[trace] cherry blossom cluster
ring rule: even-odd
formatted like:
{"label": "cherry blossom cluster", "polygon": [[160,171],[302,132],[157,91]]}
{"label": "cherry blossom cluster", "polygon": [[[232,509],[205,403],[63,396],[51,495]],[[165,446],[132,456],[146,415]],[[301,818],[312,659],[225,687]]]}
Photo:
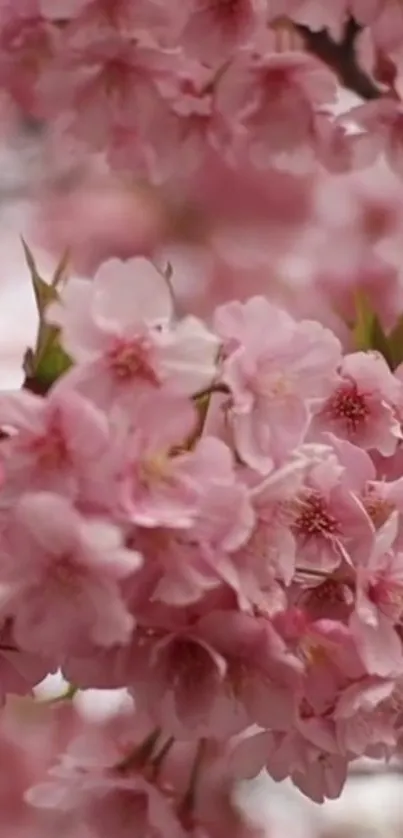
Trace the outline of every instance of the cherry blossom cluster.
{"label": "cherry blossom cluster", "polygon": [[[101,155],[115,169],[150,178],[155,182],[182,184],[216,157],[235,170],[249,162],[260,171],[272,167],[295,171],[320,165],[335,172],[367,163],[383,150],[401,173],[402,108],[395,88],[396,72],[402,57],[403,23],[400,0],[218,0],[211,2],[200,0],[68,0],[2,0],[0,27],[0,83],[6,103],[8,98],[29,115],[49,125],[49,143],[54,150],[67,145],[69,155],[79,155],[85,150]],[[298,29],[307,25],[314,31],[326,28],[336,40],[351,15],[362,28],[356,46],[357,58],[364,70],[380,79],[386,94],[338,120],[332,113],[337,97],[336,74],[301,48]],[[353,117],[362,128],[358,138],[348,130]]]}
{"label": "cherry blossom cluster", "polygon": [[[236,805],[235,785],[266,770],[277,781],[287,778],[318,804],[341,793],[351,763],[364,756],[387,760],[403,753],[403,294],[398,272],[403,207],[399,180],[381,197],[376,183],[365,193],[360,171],[382,159],[398,178],[402,173],[403,113],[398,84],[403,54],[403,8],[399,0],[0,0],[0,107],[7,134],[11,116],[20,112],[46,126],[45,147],[49,158],[89,159],[93,168],[70,212],[68,238],[84,250],[82,278],[60,269],[51,284],[44,284],[26,247],[40,318],[37,346],[25,354],[25,387],[0,394],[0,757],[9,770],[0,776],[0,825],[10,838],[223,838],[260,838],[260,831]],[[353,20],[355,73],[363,74],[377,95],[337,117],[338,82],[335,70],[306,48],[305,32],[324,34],[336,46]],[[276,287],[276,269],[298,237],[311,266],[311,251],[322,259],[308,294]],[[86,721],[71,699],[77,691],[126,689],[129,705],[105,722]],[[352,222],[337,228],[339,174],[348,174],[356,189]],[[55,671],[71,686],[51,705],[31,698],[36,685]],[[90,193],[93,179],[130,173],[127,192]],[[215,292],[198,295],[181,281],[194,274],[210,280]],[[188,246],[173,261],[167,252],[172,243]],[[111,238],[122,259],[108,258]],[[94,227],[100,241],[92,253]],[[324,194],[316,194],[319,172]]]}
{"label": "cherry blossom cluster", "polygon": [[23,779],[13,798],[17,820],[34,808],[44,836],[44,809],[51,834],[60,820],[69,836],[174,836],[220,836],[231,827],[241,836],[253,834],[230,797],[235,780],[254,777],[265,767],[277,781],[287,777],[316,802],[340,795],[350,763],[363,755],[387,759],[398,753],[403,741],[403,494],[403,371],[391,369],[379,351],[344,352],[336,335],[316,321],[298,320],[262,296],[218,306],[209,324],[177,312],[169,277],[148,260],[105,261],[93,279],[69,278],[44,310],[48,326],[56,327],[70,365],[43,396],[24,390],[0,394],[2,486],[0,495],[1,695],[26,694],[48,673],[59,670],[77,690],[127,688],[135,705],[105,725],[84,724],[70,707],[56,706],[46,737],[55,737],[36,762],[17,734],[9,702],[4,708],[0,745],[10,749]]}

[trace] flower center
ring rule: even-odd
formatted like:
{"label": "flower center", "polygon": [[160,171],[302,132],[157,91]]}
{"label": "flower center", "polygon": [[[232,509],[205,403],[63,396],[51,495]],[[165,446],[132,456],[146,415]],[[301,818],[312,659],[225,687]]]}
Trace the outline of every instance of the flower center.
{"label": "flower center", "polygon": [[323,497],[319,493],[313,492],[298,503],[299,513],[294,523],[293,528],[297,533],[306,537],[319,536],[332,536],[336,534],[338,530],[338,523],[335,517],[329,511]]}
{"label": "flower center", "polygon": [[262,372],[258,377],[254,387],[256,394],[265,398],[276,399],[284,398],[291,395],[292,391],[292,387],[289,378],[282,373]]}
{"label": "flower center", "polygon": [[221,19],[230,21],[234,18],[242,11],[242,7],[244,3],[244,0],[211,0],[208,4],[209,11]]}
{"label": "flower center", "polygon": [[317,639],[308,636],[299,642],[299,653],[305,663],[310,666],[327,664],[329,657],[329,649]]}
{"label": "flower center", "polygon": [[56,421],[48,429],[46,435],[31,438],[24,448],[29,450],[30,454],[35,455],[39,467],[45,470],[50,470],[59,468],[67,464],[69,460],[69,454],[64,437],[60,428]]}
{"label": "flower center", "polygon": [[403,613],[403,585],[380,576],[376,580],[370,584],[367,593],[369,600],[392,619],[398,620]]}
{"label": "flower center", "polygon": [[160,382],[151,361],[151,347],[150,343],[145,337],[129,340],[118,340],[109,351],[107,355],[107,359],[108,367],[116,378],[123,382],[129,382],[137,378],[147,382],[154,386],[158,386]]}
{"label": "flower center", "polygon": [[161,452],[144,459],[140,466],[140,482],[147,488],[156,483],[161,483],[166,481],[170,478],[171,472],[171,466],[169,454]]}
{"label": "flower center", "polygon": [[352,382],[345,385],[341,386],[329,400],[325,408],[325,412],[331,420],[343,421],[350,432],[356,432],[363,423],[365,423],[369,415],[369,409],[364,395],[358,391],[356,384]]}
{"label": "flower center", "polygon": [[346,585],[335,579],[329,579],[311,590],[309,599],[313,604],[324,605],[339,605],[352,604],[352,594],[350,588]]}
{"label": "flower center", "polygon": [[52,582],[56,585],[57,589],[67,595],[73,595],[78,592],[82,585],[83,571],[74,561],[70,555],[63,555],[54,558],[49,571]]}
{"label": "flower center", "polygon": [[362,501],[365,509],[372,521],[376,529],[379,529],[386,521],[394,510],[394,505],[388,500],[377,495],[375,490],[368,488],[362,497]]}

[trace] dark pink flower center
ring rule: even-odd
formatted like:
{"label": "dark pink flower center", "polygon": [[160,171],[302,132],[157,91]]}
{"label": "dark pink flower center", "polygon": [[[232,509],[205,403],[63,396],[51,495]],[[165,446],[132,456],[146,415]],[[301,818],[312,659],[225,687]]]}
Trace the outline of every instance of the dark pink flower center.
{"label": "dark pink flower center", "polygon": [[338,580],[330,579],[311,590],[310,599],[313,604],[324,605],[345,605],[347,601],[352,596],[351,591],[347,585],[343,584]]}
{"label": "dark pink flower center", "polygon": [[340,387],[328,401],[325,408],[325,414],[334,421],[343,421],[351,432],[355,432],[367,420],[370,411],[364,394],[359,393],[356,383],[352,382]]}
{"label": "dark pink flower center", "polygon": [[31,438],[25,447],[37,458],[38,466],[44,469],[56,469],[67,465],[69,461],[69,454],[64,436],[58,424],[56,422],[47,429],[46,435]]}
{"label": "dark pink flower center", "polygon": [[380,497],[376,492],[369,489],[364,494],[362,498],[363,504],[367,513],[371,519],[376,529],[379,529],[387,520],[394,509],[394,504],[385,498]]}
{"label": "dark pink flower center", "polygon": [[306,537],[321,536],[332,536],[336,534],[338,530],[338,523],[335,517],[331,514],[323,497],[315,492],[313,492],[302,500],[299,505],[299,513],[294,523],[294,530],[299,534]]}
{"label": "dark pink flower center", "polygon": [[368,599],[389,616],[397,620],[403,613],[403,585],[398,582],[384,576],[380,574],[368,587],[367,593]]}
{"label": "dark pink flower center", "polygon": [[74,557],[68,554],[56,557],[49,567],[49,579],[56,587],[59,593],[62,592],[67,596],[74,596],[79,593],[82,587],[83,579],[85,575],[84,569],[74,561]]}
{"label": "dark pink flower center", "polygon": [[151,361],[151,347],[149,342],[145,337],[129,340],[118,340],[109,351],[107,355],[107,362],[109,369],[117,379],[123,382],[129,382],[137,378],[142,380],[154,386],[158,386],[160,382]]}
{"label": "dark pink flower center", "polygon": [[209,11],[219,18],[223,20],[235,18],[242,11],[244,4],[244,0],[211,0],[204,4]]}

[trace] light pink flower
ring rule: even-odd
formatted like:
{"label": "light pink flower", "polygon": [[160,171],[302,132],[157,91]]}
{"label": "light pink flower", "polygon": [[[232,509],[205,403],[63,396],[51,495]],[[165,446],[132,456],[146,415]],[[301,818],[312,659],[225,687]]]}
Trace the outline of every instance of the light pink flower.
{"label": "light pink flower", "polygon": [[366,512],[352,488],[348,472],[330,447],[321,449],[319,445],[316,455],[312,454],[311,464],[307,472],[304,484],[293,500],[292,508],[293,516],[291,527],[296,543],[296,551],[298,559],[298,567],[302,573],[304,568],[326,572],[334,570],[346,555],[354,556],[358,550],[360,556],[372,543],[373,528]]}
{"label": "light pink flower", "polygon": [[[169,796],[158,790],[157,785],[147,780],[147,766],[141,750],[143,742],[150,734],[150,718],[137,712],[118,715],[108,722],[101,724],[87,724],[81,734],[69,742],[66,751],[50,769],[43,782],[35,784],[26,795],[27,801],[39,810],[58,812],[67,816],[75,834],[80,822],[88,828],[88,835],[96,835],[104,838],[113,834],[117,838],[126,838],[153,835],[157,837],[184,838],[184,834],[176,817]],[[154,755],[155,748],[150,747],[150,756]]]}
{"label": "light pink flower", "polygon": [[[160,572],[160,577],[151,595],[152,600],[178,606],[185,605],[199,600],[205,592],[220,587],[223,582],[236,590],[242,600],[245,595],[234,565],[234,558],[241,545],[249,538],[254,522],[254,513],[247,488],[236,479],[230,452],[222,442],[211,437],[201,439],[193,453],[182,456],[182,462],[178,461],[178,478],[188,481],[189,491],[193,483],[193,491],[189,496],[187,528],[179,529],[181,521],[177,509],[172,508],[171,514],[166,515],[165,529],[153,529],[148,533],[137,534],[135,540],[148,563]],[[180,513],[183,517],[185,507]]]}
{"label": "light pink flower", "polygon": [[[347,779],[348,765],[348,759],[338,754],[327,753],[311,745],[303,748],[297,764],[291,775],[291,779],[298,789],[316,803],[323,803],[326,799],[333,800],[339,798]],[[267,766],[270,772],[271,761],[269,759]]]}
{"label": "light pink flower", "polygon": [[249,745],[249,750],[254,757],[256,766],[265,765],[270,775],[278,782],[290,777],[295,785],[312,800],[317,803],[322,803],[327,799],[335,799],[339,797],[347,778],[348,762],[347,758],[336,753],[329,753],[311,743],[298,731],[292,729],[287,732],[266,732],[255,735]]}
{"label": "light pink flower", "polygon": [[208,64],[214,65],[222,62],[226,57],[248,41],[252,35],[257,22],[256,10],[253,0],[233,0],[223,3],[218,0],[211,2],[204,0],[191,0],[186,11],[186,18],[179,34],[181,45],[189,54]]}
{"label": "light pink flower", "polygon": [[0,457],[4,466],[7,492],[34,490],[51,490],[75,497],[84,491],[84,487],[91,470],[106,451],[110,443],[110,435],[106,416],[89,401],[74,391],[62,392],[55,387],[44,399],[25,391],[0,393],[0,426],[11,434],[0,442]]}
{"label": "light pink flower", "polygon": [[[375,529],[379,529],[387,520],[393,511],[397,510],[400,514],[403,513],[403,480],[400,476],[395,480],[388,481],[385,476],[377,480],[377,475],[382,473],[382,466],[377,468],[367,451],[361,449],[345,440],[328,433],[327,437],[337,455],[338,460],[345,470],[343,474],[343,483],[349,487],[357,497],[364,508]],[[361,555],[365,556],[365,548],[361,550]],[[396,456],[392,459],[396,462]]]}
{"label": "light pink flower", "polygon": [[294,716],[297,691],[303,671],[303,666],[268,619],[230,611],[213,611],[201,619],[196,632],[217,651],[226,660],[227,666],[225,680],[226,688],[232,698],[232,713],[238,702],[250,723],[244,727],[256,724],[271,730],[287,730],[292,722]]}
{"label": "light pink flower", "polygon": [[[134,3],[130,0],[115,0],[112,7],[107,0],[39,0],[40,9],[44,17],[50,20],[75,20],[83,33],[93,27],[94,33],[98,33],[107,27],[120,29],[129,33],[137,28],[152,25],[161,4],[152,0],[138,0]],[[162,16],[162,9],[159,15]]]}
{"label": "light pink flower", "polygon": [[140,707],[152,708],[152,715],[156,724],[160,724],[171,734],[182,739],[192,739],[213,735],[224,739],[235,730],[243,729],[247,721],[245,715],[240,712],[230,712],[231,704],[223,689],[224,680],[227,667],[225,659],[213,646],[193,631],[168,632],[142,642],[143,667],[133,686],[133,693]]}
{"label": "light pink flower", "polygon": [[397,738],[397,732],[394,727],[398,714],[398,708],[393,702],[393,696],[395,685],[394,680],[384,680],[367,677],[358,683],[350,685],[339,698],[334,713],[334,717],[336,721],[338,741],[345,752],[360,756],[366,753],[371,756],[371,748],[375,748],[374,755],[387,757],[392,754]]}
{"label": "light pink flower", "polygon": [[301,722],[305,723],[316,716],[323,714],[326,717],[345,688],[363,678],[367,672],[360,658],[352,630],[338,619],[325,619],[308,622],[306,629],[302,631],[298,640],[298,654],[305,664],[305,675],[301,692],[300,714]]}
{"label": "light pink flower", "polygon": [[327,430],[339,437],[348,440],[358,446],[368,450],[375,450],[386,456],[394,454],[402,435],[397,415],[397,407],[401,400],[401,384],[391,373],[384,358],[378,353],[357,352],[344,357],[338,375],[333,384],[333,392],[324,401],[319,402],[313,422],[314,431]]}
{"label": "light pink flower", "polygon": [[351,0],[335,0],[330,4],[324,4],[319,0],[300,0],[295,9],[291,6],[291,16],[295,21],[308,27],[314,31],[320,31],[325,28],[328,29],[333,38],[337,41],[342,39],[344,26],[349,16],[352,4]]}
{"label": "light pink flower", "polygon": [[301,457],[277,470],[251,490],[250,495],[256,519],[250,536],[241,547],[230,556],[232,575],[227,580],[236,590],[240,606],[248,609],[254,605],[262,612],[269,614],[285,607],[286,601],[283,585],[289,585],[294,575],[296,554],[296,540],[291,528],[294,518],[293,504],[302,488],[308,465],[306,460]]}
{"label": "light pink flower", "polygon": [[0,75],[2,86],[9,92],[20,108],[28,114],[38,113],[41,106],[41,98],[38,94],[38,86],[49,70],[49,63],[56,58],[60,45],[60,32],[47,20],[41,16],[36,3],[28,3],[21,13],[15,10],[15,4],[10,5],[8,10],[1,9],[0,44]]}
{"label": "light pink flower", "polygon": [[32,494],[25,494],[16,505],[11,515],[3,552],[0,570],[2,612],[14,618],[14,632],[17,643],[24,649],[50,655],[61,663],[68,650],[78,649],[86,636],[102,647],[128,641],[133,625],[133,619],[126,609],[120,583],[138,569],[142,560],[138,553],[124,548],[122,536],[118,529],[104,520],[84,518],[62,497],[45,492]]}
{"label": "light pink flower", "polygon": [[215,358],[219,342],[198,319],[189,316],[178,322],[173,319],[173,306],[169,288],[164,278],[151,263],[144,259],[138,258],[125,262],[110,260],[101,266],[92,282],[78,279],[67,282],[61,293],[61,301],[49,307],[48,314],[50,321],[61,327],[63,343],[68,353],[80,363],[65,379],[66,383],[73,384],[96,401],[109,406],[117,398],[127,395],[137,395],[140,389],[153,389],[165,386],[176,392],[188,394],[198,391],[210,383],[215,373]]}
{"label": "light pink flower", "polygon": [[213,437],[204,437],[196,444],[189,444],[197,426],[197,413],[192,403],[186,399],[166,393],[143,393],[130,411],[117,418],[115,435],[108,452],[93,468],[86,487],[86,499],[101,505],[119,517],[143,527],[193,528],[192,538],[199,543],[226,550],[235,550],[248,535],[253,523],[253,515],[245,487],[236,480],[232,453],[224,443]]}
{"label": "light pink flower", "polygon": [[232,400],[229,416],[234,432],[236,445],[241,456],[246,463],[261,473],[268,473],[274,466],[282,463],[289,452],[302,441],[309,418],[309,401],[327,391],[328,378],[333,375],[340,358],[340,344],[333,334],[316,323],[308,321],[296,322],[284,311],[271,304],[265,298],[255,297],[244,304],[231,303],[217,310],[215,319],[216,329],[223,339],[226,356],[223,364],[222,379],[231,390]]}
{"label": "light pink flower", "polygon": [[403,614],[403,554],[394,551],[394,546],[398,525],[398,513],[394,512],[375,534],[373,547],[367,560],[359,563],[356,569],[356,602],[355,611],[350,622],[361,656],[370,674],[388,677],[403,672],[403,649],[401,640],[394,626],[399,623]]}
{"label": "light pink flower", "polygon": [[400,176],[403,172],[403,110],[399,101],[388,97],[383,97],[373,102],[368,102],[353,109],[348,114],[348,119],[362,129],[362,133],[358,136],[358,142],[367,161],[372,163],[383,152],[392,169]]}
{"label": "light pink flower", "polygon": [[314,116],[317,111],[335,100],[336,94],[335,77],[317,61],[303,52],[292,52],[281,54],[272,54],[256,57],[244,50],[236,56],[220,79],[217,91],[217,105],[221,113],[229,118],[235,118],[243,130],[243,135],[238,131],[240,145],[247,148],[251,161],[259,167],[277,167],[281,169],[292,169],[297,166],[299,170],[306,170],[307,163],[311,165],[316,154],[316,134],[314,126]]}
{"label": "light pink flower", "polygon": [[194,433],[198,414],[189,400],[165,394],[152,392],[139,398],[128,417],[124,416],[122,430],[117,429],[115,439],[106,458],[93,473],[94,498],[119,511],[135,524],[150,527],[160,526],[189,527],[195,517],[200,491],[200,480],[203,476],[203,462],[198,469],[198,455],[186,451],[187,442]]}
{"label": "light pink flower", "polygon": [[157,182],[173,182],[178,179],[184,186],[189,179],[199,173],[203,177],[207,168],[211,168],[210,156],[216,152],[223,162],[233,163],[232,138],[236,130],[236,124],[223,117],[216,102],[215,91],[217,83],[217,72],[194,61],[187,60],[177,73],[173,83],[166,83],[164,90],[164,94],[169,114],[165,114],[162,108],[155,112],[155,118],[150,127],[147,138],[153,150],[152,173]]}
{"label": "light pink flower", "polygon": [[158,81],[170,73],[176,53],[169,54],[150,37],[143,36],[139,31],[135,37],[130,37],[130,32],[103,25],[101,16],[100,26],[88,25],[80,18],[65,29],[56,60],[48,66],[37,91],[43,115],[58,122],[64,116],[69,115],[69,131],[92,148],[100,151],[109,145],[115,129],[119,127],[138,128],[143,137],[155,108],[164,104],[158,89]]}
{"label": "light pink flower", "polygon": [[137,533],[135,541],[138,548],[141,552],[148,567],[153,569],[153,577],[151,589],[149,594],[151,603],[163,603],[168,606],[183,607],[201,600],[205,593],[222,585],[222,579],[217,569],[207,561],[202,549],[195,536],[193,528],[176,530],[172,526],[164,528],[152,528]]}

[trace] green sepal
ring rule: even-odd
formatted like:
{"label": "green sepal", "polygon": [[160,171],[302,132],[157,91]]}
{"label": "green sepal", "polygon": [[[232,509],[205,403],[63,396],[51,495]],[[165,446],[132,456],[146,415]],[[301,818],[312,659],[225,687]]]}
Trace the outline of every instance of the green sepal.
{"label": "green sepal", "polygon": [[47,323],[45,317],[48,306],[59,299],[58,288],[65,277],[68,264],[68,254],[65,253],[57,267],[50,283],[46,282],[39,273],[34,257],[26,242],[22,239],[25,256],[30,275],[39,317],[39,324],[35,348],[28,348],[24,358],[25,386],[38,393],[45,393],[59,377],[67,371],[72,364],[71,359],[63,349],[60,343],[59,329]]}

